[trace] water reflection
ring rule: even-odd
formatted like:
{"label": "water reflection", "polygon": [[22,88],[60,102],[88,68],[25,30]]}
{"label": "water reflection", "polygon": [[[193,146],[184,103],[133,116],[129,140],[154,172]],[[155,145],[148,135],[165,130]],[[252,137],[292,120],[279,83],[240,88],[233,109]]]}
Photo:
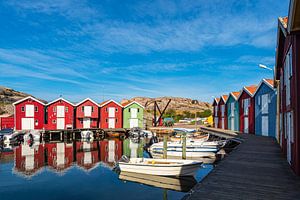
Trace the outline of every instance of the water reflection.
{"label": "water reflection", "polygon": [[[112,170],[116,162],[124,155],[128,157],[146,157],[144,147],[149,141],[142,139],[129,139],[108,138],[98,141],[79,141],[57,142],[44,142],[40,143],[36,142],[32,144],[24,143],[14,147],[2,148],[0,152],[0,177],[2,181],[0,184],[0,196],[5,197],[4,199],[15,199],[15,192],[20,197],[25,195],[30,196],[35,190],[39,190],[46,194],[45,200],[50,199],[53,191],[57,191],[55,199],[63,199],[70,198],[77,199],[81,198],[97,199],[96,196],[89,195],[92,191],[88,193],[84,192],[93,188],[93,192],[98,191],[99,196],[105,194],[104,199],[119,199],[115,195],[119,192],[125,193],[132,199],[141,199],[139,197],[147,191],[154,198],[162,198],[162,192],[168,193],[168,198],[176,197],[182,197],[184,192],[189,191],[194,185],[198,181],[204,177],[210,170],[204,169],[199,170],[198,177],[182,178],[161,177],[129,173],[123,173],[118,174]],[[84,190],[78,189],[84,179]],[[65,193],[59,191],[64,187]],[[76,198],[71,194],[77,193]],[[53,172],[57,175],[53,177]]]}

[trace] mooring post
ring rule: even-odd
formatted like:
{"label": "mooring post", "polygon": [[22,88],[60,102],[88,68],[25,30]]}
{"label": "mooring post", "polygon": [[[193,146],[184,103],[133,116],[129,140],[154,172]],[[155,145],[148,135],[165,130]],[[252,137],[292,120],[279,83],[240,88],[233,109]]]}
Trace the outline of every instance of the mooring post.
{"label": "mooring post", "polygon": [[167,159],[167,135],[164,135],[163,138],[163,159]]}
{"label": "mooring post", "polygon": [[184,159],[185,161],[186,157],[186,134],[183,134],[182,139],[182,159]]}

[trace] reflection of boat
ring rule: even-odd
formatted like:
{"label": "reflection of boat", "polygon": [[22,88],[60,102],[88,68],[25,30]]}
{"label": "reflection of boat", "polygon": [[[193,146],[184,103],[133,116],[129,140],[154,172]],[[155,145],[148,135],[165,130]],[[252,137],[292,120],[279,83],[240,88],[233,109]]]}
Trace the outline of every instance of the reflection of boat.
{"label": "reflection of boat", "polygon": [[138,173],[145,174],[164,176],[193,176],[199,168],[201,166],[202,162],[190,160],[184,160],[162,159],[140,158],[132,158],[130,159],[122,159],[125,161],[119,161],[119,167],[121,171]]}
{"label": "reflection of boat", "polygon": [[143,174],[128,172],[121,172],[119,176],[119,179],[126,181],[136,182],[139,183],[161,188],[183,192],[187,192],[190,191],[197,182],[195,178],[193,176],[179,177],[171,177],[159,176]]}

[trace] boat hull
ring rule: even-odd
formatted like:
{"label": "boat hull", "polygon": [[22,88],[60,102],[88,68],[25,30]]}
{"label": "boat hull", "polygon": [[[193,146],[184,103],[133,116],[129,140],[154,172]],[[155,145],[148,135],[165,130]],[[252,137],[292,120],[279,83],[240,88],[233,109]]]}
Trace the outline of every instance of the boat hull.
{"label": "boat hull", "polygon": [[[165,165],[147,164],[143,164],[133,163],[135,164],[129,163],[119,162],[119,167],[121,171],[126,172],[131,172],[136,173],[153,175],[164,176],[194,176],[196,172],[200,167],[202,163],[202,162],[191,161],[190,163],[186,162],[185,163],[187,164],[179,165],[171,165],[167,166]],[[175,162],[174,160],[162,159],[146,159],[150,161],[152,160],[166,162],[170,161],[174,161]],[[176,160],[177,163],[179,161],[177,160]]]}

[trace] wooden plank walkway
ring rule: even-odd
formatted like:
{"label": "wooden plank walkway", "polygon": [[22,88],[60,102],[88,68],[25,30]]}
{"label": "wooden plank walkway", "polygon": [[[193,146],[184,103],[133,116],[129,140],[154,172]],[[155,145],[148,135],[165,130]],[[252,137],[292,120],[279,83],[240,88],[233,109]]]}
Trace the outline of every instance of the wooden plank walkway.
{"label": "wooden plank walkway", "polygon": [[259,136],[244,134],[239,135],[244,141],[222,161],[218,163],[214,170],[201,182],[196,185],[189,194],[186,195],[183,199],[193,200],[196,199],[274,199],[300,199],[300,177],[298,177],[293,173],[282,154],[280,148],[275,139]]}

